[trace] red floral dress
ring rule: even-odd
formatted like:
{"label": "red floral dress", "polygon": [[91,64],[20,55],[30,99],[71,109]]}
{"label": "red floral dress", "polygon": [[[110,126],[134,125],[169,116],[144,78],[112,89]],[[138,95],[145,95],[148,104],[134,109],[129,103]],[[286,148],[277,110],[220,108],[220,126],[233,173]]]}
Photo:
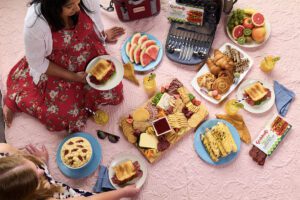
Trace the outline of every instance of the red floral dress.
{"label": "red floral dress", "polygon": [[[5,103],[12,111],[16,112],[20,111],[29,114],[38,119],[51,131],[56,131],[67,130],[70,132],[74,132],[83,128],[86,122],[88,115],[85,108],[96,110],[99,105],[103,105],[110,104],[115,105],[121,103],[123,99],[123,85],[121,83],[112,90],[104,91],[95,90],[88,85],[83,83],[71,81],[43,74],[40,78],[39,84],[35,85],[32,78],[29,73],[29,67],[25,57],[14,66],[9,75],[7,83],[7,95],[5,99]],[[107,54],[105,49],[94,30],[92,21],[84,11],[81,11],[75,28],[70,30],[61,30],[56,32],[52,32],[53,48],[51,55],[48,56],[48,59],[59,66],[73,72],[79,72],[84,71],[88,63],[96,56]]]}

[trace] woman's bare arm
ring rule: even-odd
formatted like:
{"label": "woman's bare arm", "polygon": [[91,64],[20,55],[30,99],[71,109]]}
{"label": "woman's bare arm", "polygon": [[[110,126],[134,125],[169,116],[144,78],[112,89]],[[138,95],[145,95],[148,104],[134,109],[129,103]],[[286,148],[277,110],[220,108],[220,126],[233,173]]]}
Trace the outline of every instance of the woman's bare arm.
{"label": "woman's bare arm", "polygon": [[53,76],[68,80],[72,81],[81,82],[85,83],[86,81],[85,82],[86,73],[84,72],[79,72],[75,73],[61,67],[50,61],[49,65],[46,72],[47,75]]}

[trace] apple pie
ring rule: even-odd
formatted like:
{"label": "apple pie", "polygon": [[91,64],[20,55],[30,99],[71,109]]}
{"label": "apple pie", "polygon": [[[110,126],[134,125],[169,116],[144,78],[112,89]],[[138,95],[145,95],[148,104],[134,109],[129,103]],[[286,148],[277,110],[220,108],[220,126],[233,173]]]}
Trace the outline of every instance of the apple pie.
{"label": "apple pie", "polygon": [[66,141],[63,145],[61,149],[61,158],[64,164],[72,168],[79,168],[85,165],[91,159],[92,153],[92,149],[91,145],[89,141],[82,137],[73,137]]}

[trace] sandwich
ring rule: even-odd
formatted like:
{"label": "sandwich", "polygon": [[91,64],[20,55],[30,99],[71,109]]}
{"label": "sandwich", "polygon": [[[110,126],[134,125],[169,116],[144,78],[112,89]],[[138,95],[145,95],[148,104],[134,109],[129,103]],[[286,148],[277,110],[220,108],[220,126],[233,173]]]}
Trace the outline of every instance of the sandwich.
{"label": "sandwich", "polygon": [[113,63],[111,61],[103,59],[100,59],[94,66],[87,71],[91,75],[90,79],[92,83],[99,85],[99,84],[103,84],[109,80],[114,73],[115,71],[115,67]]}
{"label": "sandwich", "polygon": [[123,185],[137,177],[141,177],[143,173],[141,169],[140,171],[140,166],[138,162],[138,161],[133,162],[130,160],[123,162],[120,164],[112,168],[114,169],[115,174],[112,178],[113,183],[117,184],[118,185]]}
{"label": "sandwich", "polygon": [[260,82],[257,82],[248,87],[244,90],[245,94],[244,95],[246,98],[247,103],[251,105],[258,105],[268,97],[270,97],[270,93],[269,89],[265,88]]}

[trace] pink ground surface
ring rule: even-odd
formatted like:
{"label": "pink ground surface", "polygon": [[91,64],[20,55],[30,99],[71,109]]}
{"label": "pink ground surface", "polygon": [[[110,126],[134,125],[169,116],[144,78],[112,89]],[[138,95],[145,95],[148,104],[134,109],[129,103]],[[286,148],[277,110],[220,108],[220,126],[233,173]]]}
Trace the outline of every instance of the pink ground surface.
{"label": "pink ground surface", "polygon": [[[248,153],[252,145],[241,144],[241,151],[236,160],[228,165],[220,167],[213,167],[203,162],[194,151],[193,142],[194,133],[187,136],[153,165],[147,163],[149,175],[138,199],[176,199],[180,200],[189,199],[229,199],[233,200],[268,199],[300,199],[300,167],[299,113],[299,101],[296,99],[291,106],[286,119],[293,125],[293,129],[272,157],[268,158],[264,167],[258,166],[250,157]],[[272,26],[271,38],[263,47],[253,50],[245,50],[254,60],[254,66],[245,79],[255,78],[271,82],[277,80],[294,91],[298,96],[300,91],[299,71],[300,17],[298,13],[300,9],[299,1],[288,0],[284,1],[279,0],[253,1],[240,0],[235,7],[254,7],[258,10],[262,11],[269,20]],[[6,138],[9,143],[17,147],[22,147],[26,144],[31,143],[39,145],[46,144],[50,154],[50,161],[49,165],[51,172],[56,179],[67,183],[72,186],[90,190],[95,182],[97,174],[82,180],[72,180],[64,176],[59,170],[55,161],[56,152],[59,142],[67,135],[63,133],[50,133],[36,120],[26,114],[18,113],[15,117],[11,128],[5,130]],[[22,30],[27,1],[21,0],[12,0],[8,1],[0,1],[0,58],[1,90],[5,95],[7,76],[11,68],[24,54],[24,50]],[[120,106],[106,106],[102,109],[110,113],[110,123],[104,127],[100,127],[90,120],[87,124],[85,131],[95,135],[95,130],[100,128],[120,135],[122,140],[117,144],[112,144],[107,141],[100,140],[103,152],[102,164],[108,165],[114,156],[122,152],[130,152],[139,156],[139,152],[123,138],[117,123],[120,116],[129,112],[146,101],[147,97],[142,87],[137,87],[124,79],[124,86],[125,100]],[[149,33],[157,37],[161,42],[165,43],[169,26],[166,17],[166,0],[162,2],[162,12],[155,17],[129,23],[120,23],[115,13],[101,13],[106,27],[116,25],[126,27],[126,35],[122,36],[117,44],[108,47],[110,54],[120,59],[120,49],[124,40],[134,32],[141,31]],[[164,57],[162,62],[156,71],[158,84],[166,83],[173,77],[177,77],[192,91],[190,82],[197,72],[188,70]],[[241,112],[251,133],[252,138],[256,137],[268,119],[277,112],[275,106],[269,111],[260,115],[254,115],[241,110]],[[281,59],[276,68],[270,75],[263,74],[258,67],[261,59],[268,54],[275,55],[280,55]],[[229,41],[224,32],[224,15],[217,31],[213,47],[218,48],[224,43]],[[210,112],[210,118],[214,118],[214,114],[223,112],[223,104],[216,106],[203,100]],[[138,75],[138,80],[142,80],[143,75]],[[236,90],[229,97],[235,97]]]}

